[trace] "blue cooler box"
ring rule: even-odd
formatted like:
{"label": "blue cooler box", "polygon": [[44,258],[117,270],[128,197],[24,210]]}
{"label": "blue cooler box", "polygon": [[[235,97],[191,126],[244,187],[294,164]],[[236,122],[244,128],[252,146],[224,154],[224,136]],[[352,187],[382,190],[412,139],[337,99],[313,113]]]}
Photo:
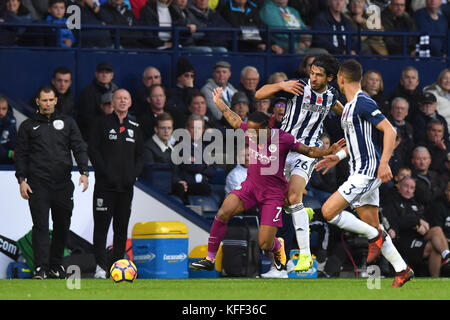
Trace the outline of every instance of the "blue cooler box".
{"label": "blue cooler box", "polygon": [[[291,278],[317,278],[318,276],[317,262],[315,257],[313,255],[313,264],[312,268],[307,271],[302,272],[298,272],[292,271],[288,273],[288,277]],[[299,255],[299,251],[298,249],[296,250],[291,250],[290,253],[290,260],[293,262],[294,266],[297,264]]]}
{"label": "blue cooler box", "polygon": [[132,233],[132,240],[133,260],[138,270],[138,278],[188,278],[188,231],[186,225],[180,222],[174,221],[160,221],[158,222],[148,222],[138,223],[134,225]]}

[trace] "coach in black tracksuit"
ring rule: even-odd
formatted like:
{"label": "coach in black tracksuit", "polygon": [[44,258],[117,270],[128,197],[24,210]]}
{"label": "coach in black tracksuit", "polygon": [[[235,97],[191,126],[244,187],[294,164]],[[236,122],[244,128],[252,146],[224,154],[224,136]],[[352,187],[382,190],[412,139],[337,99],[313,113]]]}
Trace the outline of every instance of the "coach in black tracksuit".
{"label": "coach in black tracksuit", "polygon": [[[74,186],[71,179],[72,161],[71,150],[74,156],[81,174],[80,183],[84,185],[83,192],[88,188],[88,163],[87,148],[76,123],[71,117],[54,112],[57,101],[54,90],[48,86],[41,89],[36,99],[39,110],[21,124],[16,141],[15,157],[16,175],[19,182],[21,195],[24,199],[28,199],[33,222],[32,233],[32,244],[36,269],[34,278],[43,279],[47,277],[64,278],[65,272],[62,263],[63,254],[69,229],[73,206],[73,196]],[[53,229],[51,247],[49,240],[49,209],[52,213]]]}
{"label": "coach in black tracksuit", "polygon": [[[130,93],[122,88],[114,92],[112,103],[114,110],[112,114],[99,117],[92,128],[88,146],[88,152],[95,171],[95,183],[93,204],[94,220],[94,234],[93,239],[97,266],[107,272],[113,262],[124,257],[128,225],[131,212],[131,204],[133,196],[133,186],[142,169],[143,138],[138,124],[128,114],[128,110],[131,105]],[[113,219],[113,254],[112,261],[108,261],[105,252],[107,235],[111,219]]]}

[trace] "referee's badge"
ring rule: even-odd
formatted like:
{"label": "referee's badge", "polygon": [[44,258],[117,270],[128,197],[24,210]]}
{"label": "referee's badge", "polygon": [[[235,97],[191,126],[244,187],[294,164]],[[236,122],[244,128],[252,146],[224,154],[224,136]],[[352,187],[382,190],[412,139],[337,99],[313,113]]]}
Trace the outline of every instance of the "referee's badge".
{"label": "referee's badge", "polygon": [[56,130],[62,130],[64,127],[64,121],[62,120],[55,120],[54,122],[53,120],[53,125]]}
{"label": "referee's badge", "polygon": [[270,152],[273,153],[277,151],[277,146],[274,144],[270,144],[268,149],[269,149]]}

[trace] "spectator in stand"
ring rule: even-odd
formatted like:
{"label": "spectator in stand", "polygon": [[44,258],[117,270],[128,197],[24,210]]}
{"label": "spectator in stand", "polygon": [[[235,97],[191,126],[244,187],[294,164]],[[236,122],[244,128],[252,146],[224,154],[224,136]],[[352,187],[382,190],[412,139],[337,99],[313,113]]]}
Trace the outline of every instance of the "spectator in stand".
{"label": "spectator in stand", "polygon": [[233,190],[240,186],[243,181],[247,178],[247,170],[250,164],[249,159],[249,147],[247,143],[244,148],[239,150],[237,157],[237,163],[235,167],[228,173],[226,177],[225,190],[225,194],[227,195]]}
{"label": "spectator in stand", "polygon": [[305,56],[300,64],[299,63],[298,70],[294,73],[293,78],[309,78],[310,74],[311,67],[314,59],[317,56],[309,54]]}
{"label": "spectator in stand", "polygon": [[268,99],[256,100],[254,102],[254,107],[255,111],[263,112],[264,113],[268,115],[269,115],[269,109],[271,105],[271,103],[270,99],[266,98]]}
{"label": "spectator in stand", "polygon": [[410,167],[408,166],[403,166],[405,167],[400,167],[397,171],[393,171],[394,175],[393,180],[388,182],[389,183],[383,183],[380,187],[380,199],[384,199],[388,197],[398,186],[398,183],[406,177],[412,177],[412,171]]}
{"label": "spectator in stand", "polygon": [[[349,31],[351,32],[355,31],[352,22],[343,15],[342,12],[345,6],[345,0],[329,0],[328,3],[329,7],[328,10],[320,12],[314,20],[312,28],[314,30],[341,31]],[[313,37],[313,46],[326,49],[331,54],[347,54],[356,55],[357,43],[356,39],[352,41],[350,52],[347,49],[347,35],[339,34],[332,35],[317,35]]]}
{"label": "spectator in stand", "polygon": [[430,169],[439,173],[442,174],[446,172],[445,162],[447,159],[447,155],[450,150],[450,143],[448,139],[444,139],[444,126],[438,119],[433,119],[428,122],[426,136],[427,140],[417,143],[427,148],[430,153],[432,161],[431,160]]}
{"label": "spectator in stand", "polygon": [[[6,8],[0,14],[0,23],[32,23],[32,16],[29,11],[22,3],[20,0],[6,0]],[[9,27],[7,28],[0,28],[0,45],[13,45],[17,44],[27,29],[23,27]]]}
{"label": "spectator in stand", "polygon": [[[71,30],[67,28],[60,28],[58,34],[55,29],[44,29],[46,34],[48,35],[45,40],[45,45],[50,46],[55,46],[65,48],[69,48],[73,46],[75,42],[75,38]],[[65,0],[50,0],[49,3],[48,13],[49,13],[45,19],[45,22],[51,24],[63,25],[66,26],[67,20],[65,17],[66,11],[66,4]],[[55,38],[55,35],[58,35],[58,38]],[[50,31],[51,37],[49,34]]]}
{"label": "spectator in stand", "polygon": [[[450,68],[446,68],[440,73],[436,82],[424,88],[424,92],[430,92],[434,94],[437,100],[437,110],[446,120],[448,125],[450,125]],[[448,127],[449,132],[450,131],[450,127]]]}
{"label": "spectator in stand", "polygon": [[170,140],[173,132],[173,119],[171,115],[165,112],[163,112],[157,116],[155,120],[154,133],[150,138],[146,140],[144,144],[143,157],[143,161],[144,165],[149,165],[159,163],[171,164],[171,154],[173,147]]}
{"label": "spectator in stand", "polygon": [[[288,0],[266,0],[259,13],[261,20],[269,27],[280,29],[287,29],[306,30],[307,28],[296,9],[288,6]],[[291,49],[296,53],[303,54],[309,53],[316,54],[325,53],[325,50],[320,48],[311,48],[312,40],[311,42],[312,36],[307,34],[296,35],[294,37],[294,48]],[[271,39],[272,43],[271,48],[277,54],[287,53],[291,50],[290,46],[289,33],[281,33],[279,34],[272,34]]]}
{"label": "spectator in stand", "polygon": [[175,105],[178,110],[186,115],[188,112],[189,102],[193,93],[198,90],[194,86],[195,75],[195,71],[193,66],[188,59],[183,57],[178,60],[177,65],[176,75],[177,83],[173,88],[167,90],[167,100],[169,104]]}
{"label": "spectator in stand", "polygon": [[424,213],[424,208],[415,198],[415,194],[416,182],[411,178],[404,178],[399,184],[396,192],[387,200],[383,206],[383,214],[387,219],[391,228],[388,231],[392,239],[398,243],[398,248],[402,255],[407,260],[409,265],[417,266],[423,263],[423,259],[428,259],[428,268],[429,272],[432,277],[439,277],[441,268],[450,262],[450,253],[447,241],[441,227],[430,225],[426,219]]}
{"label": "spectator in stand", "polygon": [[362,88],[377,104],[379,108],[382,112],[387,113],[388,109],[388,103],[386,99],[383,94],[384,86],[382,76],[380,72],[372,69],[373,70],[369,70],[364,74],[362,82]]}
{"label": "spectator in stand", "polygon": [[289,0],[288,5],[292,7],[297,10],[305,23],[308,27],[312,25],[315,17],[318,14],[322,11],[326,10],[328,6],[328,0]]}
{"label": "spectator in stand", "polygon": [[[249,100],[244,92],[240,91],[237,91],[233,96],[230,104],[231,108],[231,110],[239,116],[243,122],[246,122],[249,114]],[[230,124],[227,122],[225,118],[222,118],[222,125],[226,127],[227,128],[232,128]]]}
{"label": "spectator in stand", "polygon": [[266,44],[260,34],[258,29],[266,27],[259,17],[259,8],[252,0],[224,0],[225,5],[224,6],[220,13],[228,23],[230,23],[232,27],[241,29],[241,33],[238,42],[238,51],[266,51]]}
{"label": "spectator in stand", "polygon": [[[392,0],[387,8],[384,9],[381,14],[381,22],[383,27],[386,32],[412,32],[416,31],[416,26],[414,21],[405,10],[405,0]],[[387,36],[383,38],[387,47],[389,55],[402,55],[404,50],[403,45],[403,37]],[[416,54],[416,43],[417,39],[414,37],[408,37],[407,42],[406,54],[413,56]]]}
{"label": "spectator in stand", "polygon": [[16,130],[17,123],[12,111],[9,106],[6,95],[0,94],[0,164],[14,164],[14,159],[15,145],[17,133],[17,128]]}
{"label": "spectator in stand", "polygon": [[440,176],[435,171],[429,170],[431,162],[431,157],[429,151],[424,146],[418,146],[413,151],[412,157],[413,173],[413,177],[416,181],[416,187],[415,196],[417,201],[427,209],[432,203],[442,196],[445,185]]}
{"label": "spectator in stand", "polygon": [[172,9],[171,13],[172,13],[175,20],[179,26],[184,26],[190,29],[188,32],[180,32],[180,41],[183,45],[183,49],[204,52],[210,52],[213,50],[209,47],[195,46],[195,39],[201,37],[201,34],[196,34],[197,26],[195,23],[197,22],[195,17],[191,11],[188,7],[188,0],[174,0],[171,5]]}
{"label": "spectator in stand", "polygon": [[[191,36],[196,30],[195,22],[192,13],[186,18],[182,17],[181,9],[175,5],[171,5],[172,0],[148,0],[140,12],[140,23],[147,26],[157,26],[167,28],[177,26],[188,26],[191,32],[182,32],[179,43],[180,48],[187,47],[193,50],[200,51],[212,51],[210,50],[203,50],[203,48],[195,48],[194,40]],[[163,50],[173,48],[172,30],[166,31],[148,31],[144,32],[144,37],[143,42],[152,48]],[[187,19],[191,19],[192,22]]]}
{"label": "spectator in stand", "polygon": [[[124,0],[109,0],[101,6],[111,17],[111,25],[120,26],[128,26],[130,27],[138,25],[138,21],[134,14],[124,2]],[[140,31],[124,30],[120,30],[120,45],[126,48],[138,48],[142,45],[140,40],[143,36]],[[112,39],[114,42],[114,37]]]}
{"label": "spectator in stand", "polygon": [[[208,4],[208,0],[193,0],[189,8],[194,17],[194,24],[199,28],[228,28],[232,26],[217,12],[209,8]],[[197,32],[194,37],[196,46],[205,46],[210,48],[212,52],[224,53],[228,51],[228,43],[231,38],[229,34],[216,32]]]}
{"label": "spectator in stand", "polygon": [[429,210],[427,210],[426,215],[431,225],[441,227],[443,231],[448,243],[450,244],[450,179],[447,183],[445,191],[445,195],[432,204]]}
{"label": "spectator in stand", "polygon": [[[345,15],[353,24],[354,29],[356,30],[360,27],[362,31],[383,31],[383,28],[377,25],[369,20],[369,15],[365,12],[366,0],[349,0],[348,10],[349,9]],[[388,52],[382,36],[361,36],[362,53],[368,55],[378,54],[379,55],[388,55]]]}
{"label": "spectator in stand", "polygon": [[441,116],[437,111],[437,100],[433,93],[425,92],[421,101],[420,102],[420,109],[416,117],[414,124],[414,142],[418,143],[426,140],[426,133],[429,121],[433,119],[437,119],[444,124],[444,140],[447,141],[449,140],[449,136],[448,125],[444,117]]}
{"label": "spectator in stand", "polygon": [[189,113],[192,114],[199,115],[204,120],[205,126],[205,130],[212,128],[217,128],[224,127],[218,121],[214,120],[212,116],[209,113],[207,108],[206,101],[205,97],[203,93],[198,91],[191,96],[188,109]]}
{"label": "spectator in stand", "polygon": [[[426,0],[426,7],[417,11],[415,15],[415,20],[418,31],[423,32],[427,34],[436,33],[442,34],[446,34],[449,27],[449,22],[445,16],[440,10],[442,4],[442,0]],[[429,45],[431,56],[441,56],[445,53],[446,49],[444,44],[445,36],[443,38],[429,37]]]}
{"label": "spectator in stand", "polygon": [[152,85],[157,84],[162,84],[162,80],[160,71],[156,67],[152,66],[145,67],[142,77],[142,82],[143,86],[138,91],[135,95],[133,100],[133,104],[130,110],[131,114],[138,118],[146,113],[148,109],[148,104],[147,100],[149,95],[149,89]]}
{"label": "spectator in stand", "polygon": [[148,140],[152,136],[154,132],[155,120],[158,115],[164,112],[168,113],[173,117],[174,121],[174,128],[182,128],[185,123],[185,115],[181,112],[174,106],[166,103],[166,95],[165,90],[163,86],[159,84],[153,84],[149,89],[149,97],[147,98],[147,102],[148,108],[145,114],[144,114],[138,118],[138,122],[140,123],[142,132],[144,137],[144,141]]}
{"label": "spectator in stand", "polygon": [[401,78],[397,87],[391,95],[389,99],[390,105],[393,99],[397,97],[403,97],[408,101],[409,105],[409,110],[407,120],[413,125],[416,116],[419,111],[420,107],[420,101],[423,100],[423,96],[422,92],[418,89],[419,83],[419,75],[418,70],[412,66],[408,66],[403,69],[401,74]]}
{"label": "spectator in stand", "polygon": [[180,155],[182,158],[185,151],[190,150],[190,161],[182,164],[178,166],[180,180],[173,184],[173,193],[181,199],[186,200],[188,195],[210,195],[211,191],[211,188],[208,181],[216,174],[216,168],[214,164],[210,165],[205,163],[204,159],[196,159],[194,155],[202,155],[206,144],[202,142],[202,139],[204,131],[204,122],[201,116],[197,115],[190,115],[186,124],[186,129],[189,133],[190,137],[190,141],[183,141],[177,143],[183,143]]}
{"label": "spectator in stand", "polygon": [[288,79],[287,75],[283,72],[276,72],[272,74],[271,74],[268,79],[267,82],[269,84],[277,83],[280,82],[288,80]]}
{"label": "spectator in stand", "polygon": [[241,70],[240,81],[239,85],[238,90],[244,92],[249,100],[250,113],[254,111],[253,107],[255,102],[255,93],[259,83],[260,77],[258,70],[252,66],[246,66]]}
{"label": "spectator in stand", "polygon": [[450,181],[450,150],[447,154],[446,160],[444,164],[446,170],[444,174],[442,176],[442,180],[445,181]]}
{"label": "spectator in stand", "polygon": [[272,109],[270,113],[271,113],[269,120],[269,124],[268,126],[272,128],[281,128],[282,120],[285,113],[287,101],[288,100],[284,97],[275,97],[272,104]]}
{"label": "spectator in stand", "polygon": [[82,90],[76,103],[77,117],[77,122],[81,132],[85,141],[88,141],[91,125],[95,119],[97,117],[102,114],[100,107],[102,95],[107,92],[113,93],[118,87],[113,81],[114,75],[112,63],[107,62],[100,62],[96,68],[95,76],[91,83],[84,88]]}
{"label": "spectator in stand", "polygon": [[101,101],[100,108],[103,114],[108,115],[113,113],[114,109],[112,105],[113,93],[109,92],[106,93],[101,96]]}
{"label": "spectator in stand", "polygon": [[106,24],[114,24],[108,12],[101,7],[93,0],[76,0],[73,4],[78,6],[80,8],[81,34],[80,33],[81,41],[81,46],[85,48],[111,48],[113,45],[111,39],[111,35],[109,30],[95,29],[87,29],[82,26],[87,25],[97,25],[102,26]]}
{"label": "spectator in stand", "polygon": [[392,101],[390,112],[387,117],[396,130],[397,134],[394,152],[390,160],[390,166],[394,172],[398,170],[401,167],[409,165],[411,157],[411,153],[414,147],[414,142],[413,137],[414,131],[412,126],[406,119],[408,114],[409,104],[404,98],[398,97]]}
{"label": "spectator in stand", "polygon": [[45,0],[22,0],[22,4],[26,7],[32,16],[32,20],[35,21],[39,21],[45,18],[48,13],[49,2]]}
{"label": "spectator in stand", "polygon": [[[75,117],[74,102],[73,94],[71,90],[72,78],[72,74],[69,68],[65,67],[58,67],[53,71],[53,75],[51,81],[51,85],[56,95],[57,99],[57,103],[55,107],[57,112],[64,114],[68,116]],[[29,102],[30,105],[35,106],[36,102],[36,98],[38,98],[38,91]]]}
{"label": "spectator in stand", "polygon": [[228,62],[224,61],[218,61],[214,66],[212,75],[213,77],[207,80],[206,84],[201,88],[201,91],[205,96],[207,103],[208,110],[210,111],[215,120],[220,120],[222,117],[222,113],[218,109],[214,103],[212,93],[215,88],[219,87],[223,87],[223,98],[226,104],[231,104],[231,99],[237,90],[229,81],[231,74],[231,66]]}

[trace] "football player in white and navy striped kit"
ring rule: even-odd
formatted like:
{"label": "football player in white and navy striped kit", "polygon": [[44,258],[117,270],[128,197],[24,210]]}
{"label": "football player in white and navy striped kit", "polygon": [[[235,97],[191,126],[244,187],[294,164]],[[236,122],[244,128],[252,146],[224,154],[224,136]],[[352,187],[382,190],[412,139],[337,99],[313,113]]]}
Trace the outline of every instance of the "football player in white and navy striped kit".
{"label": "football player in white and navy striped kit", "polygon": [[[274,95],[286,97],[288,100],[284,117],[283,117],[281,129],[293,135],[297,140],[306,145],[320,147],[322,143],[320,137],[323,132],[323,121],[331,109],[341,116],[343,105],[338,101],[339,91],[327,84],[335,79],[340,64],[332,55],[326,54],[315,58],[312,64],[309,79],[300,79],[265,85],[254,94],[257,99],[264,99]],[[312,261],[309,242],[309,220],[307,211],[302,202],[303,198],[303,193],[316,164],[316,159],[290,152],[286,158],[285,174],[289,181],[287,199],[289,206],[285,212],[291,213],[300,252],[299,259],[294,271],[305,271],[312,267]]]}
{"label": "football player in white and navy striped kit", "polygon": [[[388,164],[393,151],[396,135],[396,131],[378,108],[376,103],[366,94],[361,91],[362,67],[356,60],[350,59],[341,64],[337,77],[340,90],[346,97],[348,102],[345,106],[341,118],[341,125],[345,135],[347,147],[335,155],[327,156],[316,165],[317,170],[325,169],[324,173],[345,157],[349,156],[350,177],[327,200],[322,207],[322,214],[327,221],[345,230],[364,235],[369,239],[369,248],[367,263],[373,262],[381,253],[393,266],[397,273],[393,283],[393,287],[400,287],[413,276],[413,271],[406,264],[396,249],[387,233],[383,232],[379,222],[378,208],[379,204],[379,185],[392,179],[392,174]],[[378,130],[383,132],[383,146],[378,145],[375,136]],[[344,210],[349,205],[354,207],[361,220],[349,212]]]}

